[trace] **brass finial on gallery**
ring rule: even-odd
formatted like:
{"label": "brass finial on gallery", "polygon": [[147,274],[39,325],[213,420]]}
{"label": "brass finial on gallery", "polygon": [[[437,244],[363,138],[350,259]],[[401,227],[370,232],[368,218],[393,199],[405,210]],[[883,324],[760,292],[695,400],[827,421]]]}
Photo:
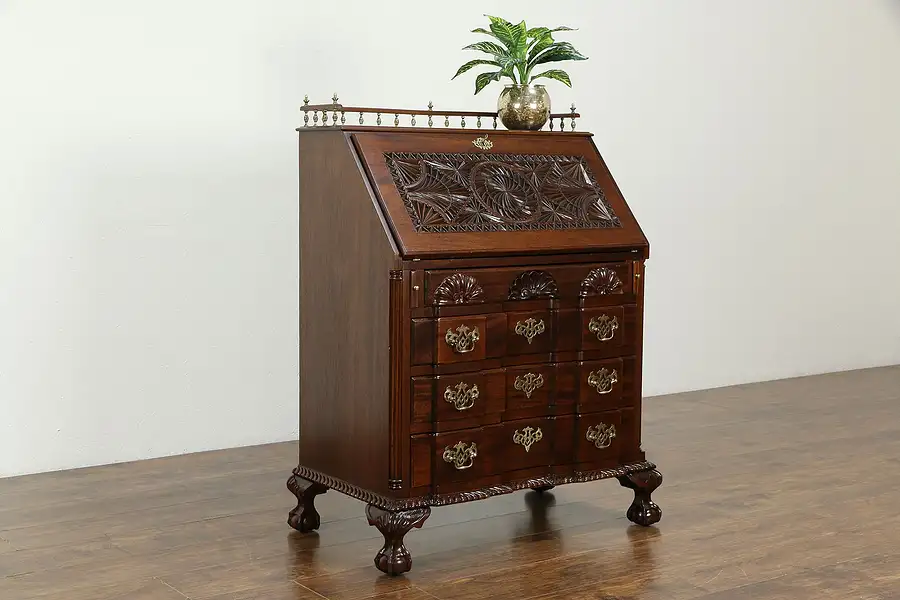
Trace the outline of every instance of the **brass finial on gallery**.
{"label": "brass finial on gallery", "polygon": [[[442,118],[444,128],[454,128],[465,129],[472,126],[473,121],[476,129],[481,129],[486,126],[485,119],[489,119],[491,129],[498,130],[499,112],[440,110],[436,110],[433,102],[429,101],[426,109],[414,109],[344,106],[339,101],[339,96],[334,92],[330,103],[318,104],[310,104],[308,95],[304,95],[302,108],[303,114],[303,127],[339,127],[347,124],[347,113],[358,113],[357,123],[362,126],[367,125],[366,115],[370,115],[374,120],[374,126],[424,128],[435,128],[436,119]],[[550,131],[557,131],[557,125],[554,121],[558,119],[558,132],[565,132],[566,120],[570,121],[570,130],[575,132],[575,119],[581,116],[577,113],[573,102],[568,113],[551,113],[547,121]],[[426,116],[425,122],[416,118]],[[312,116],[310,125],[310,112]]]}

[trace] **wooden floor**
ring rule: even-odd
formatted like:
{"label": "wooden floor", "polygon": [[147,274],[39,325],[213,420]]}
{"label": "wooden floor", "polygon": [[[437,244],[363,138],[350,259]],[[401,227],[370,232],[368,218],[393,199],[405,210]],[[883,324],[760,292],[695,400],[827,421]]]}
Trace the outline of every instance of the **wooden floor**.
{"label": "wooden floor", "polygon": [[660,525],[647,529],[631,526],[624,517],[631,493],[613,480],[562,487],[544,496],[522,492],[470,504],[436,508],[423,528],[406,536],[414,567],[406,577],[388,578],[375,569],[371,560],[381,543],[378,532],[364,522],[363,504],[331,491],[316,500],[324,522],[317,535],[300,536],[284,523],[294,500],[283,484],[295,462],[295,444],[281,444],[0,480],[0,599],[259,600],[362,598],[412,600],[564,598],[580,599],[900,599],[900,366],[652,398],[646,401],[644,448],[666,478],[654,498],[664,511]]}

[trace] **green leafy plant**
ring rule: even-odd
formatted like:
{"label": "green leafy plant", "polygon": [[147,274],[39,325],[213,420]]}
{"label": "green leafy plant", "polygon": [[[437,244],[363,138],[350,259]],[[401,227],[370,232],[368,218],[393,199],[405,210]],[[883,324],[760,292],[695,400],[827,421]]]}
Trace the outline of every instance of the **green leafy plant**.
{"label": "green leafy plant", "polygon": [[472,33],[486,34],[500,42],[488,41],[477,42],[464,47],[463,50],[476,50],[490,55],[491,59],[474,59],[462,65],[451,80],[479,65],[490,65],[498,69],[479,74],[475,81],[475,95],[491,82],[507,77],[517,84],[528,84],[539,78],[547,78],[559,81],[570,87],[572,86],[569,75],[561,69],[550,69],[536,74],[532,74],[536,67],[547,63],[571,60],[583,60],[587,59],[568,42],[554,40],[553,34],[562,31],[574,31],[574,29],[563,26],[552,29],[544,27],[527,28],[524,20],[516,25],[502,18],[486,15],[490,20],[490,30],[479,28],[472,30]]}

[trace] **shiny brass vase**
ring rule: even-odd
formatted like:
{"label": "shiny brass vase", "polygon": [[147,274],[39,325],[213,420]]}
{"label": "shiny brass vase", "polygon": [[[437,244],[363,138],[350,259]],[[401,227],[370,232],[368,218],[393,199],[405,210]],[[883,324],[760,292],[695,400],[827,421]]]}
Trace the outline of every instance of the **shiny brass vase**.
{"label": "shiny brass vase", "polygon": [[540,130],[549,119],[551,107],[550,96],[543,85],[519,84],[507,84],[498,99],[498,115],[505,128],[512,130]]}

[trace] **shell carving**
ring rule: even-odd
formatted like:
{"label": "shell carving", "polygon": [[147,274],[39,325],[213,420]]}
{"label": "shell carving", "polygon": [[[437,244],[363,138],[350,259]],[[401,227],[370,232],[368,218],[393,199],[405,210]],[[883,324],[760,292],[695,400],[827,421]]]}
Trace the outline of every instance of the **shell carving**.
{"label": "shell carving", "polygon": [[584,297],[598,295],[606,295],[619,293],[623,293],[623,283],[615,271],[607,267],[601,267],[590,271],[586,278],[582,281],[580,295]]}
{"label": "shell carving", "polygon": [[456,273],[445,278],[435,290],[433,297],[433,303],[439,305],[455,305],[480,303],[484,301],[484,293],[482,288],[478,282],[473,276],[460,273]]}
{"label": "shell carving", "polygon": [[513,282],[509,291],[509,300],[526,300],[544,297],[555,298],[559,296],[559,292],[557,284],[552,276],[545,271],[533,270],[521,273]]}

